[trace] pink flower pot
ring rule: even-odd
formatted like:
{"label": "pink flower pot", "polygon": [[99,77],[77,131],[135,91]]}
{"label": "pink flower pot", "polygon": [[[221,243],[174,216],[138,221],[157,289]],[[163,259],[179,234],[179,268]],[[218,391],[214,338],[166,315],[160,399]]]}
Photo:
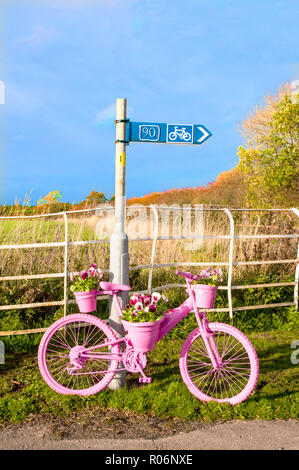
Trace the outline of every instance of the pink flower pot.
{"label": "pink flower pot", "polygon": [[202,308],[209,309],[214,307],[215,300],[218,287],[219,286],[215,286],[200,284],[195,284],[194,287],[193,285],[196,299],[196,304],[198,308]]}
{"label": "pink flower pot", "polygon": [[145,353],[154,349],[156,343],[159,337],[160,326],[162,319],[154,322],[129,322],[121,319],[125,330],[129,333],[128,334],[136,352],[141,352]]}
{"label": "pink flower pot", "polygon": [[96,298],[97,294],[97,291],[98,290],[94,289],[90,291],[74,292],[75,298],[81,313],[89,313],[95,311],[97,307],[97,302]]}

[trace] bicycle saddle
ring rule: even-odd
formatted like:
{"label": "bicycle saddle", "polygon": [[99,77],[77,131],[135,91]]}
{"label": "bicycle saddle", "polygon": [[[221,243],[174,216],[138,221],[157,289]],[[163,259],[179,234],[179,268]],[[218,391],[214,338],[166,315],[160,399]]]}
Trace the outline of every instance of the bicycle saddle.
{"label": "bicycle saddle", "polygon": [[130,286],[121,284],[112,283],[108,282],[102,282],[104,281],[100,282],[100,286],[103,290],[108,291],[114,292],[123,291],[129,291],[131,290]]}

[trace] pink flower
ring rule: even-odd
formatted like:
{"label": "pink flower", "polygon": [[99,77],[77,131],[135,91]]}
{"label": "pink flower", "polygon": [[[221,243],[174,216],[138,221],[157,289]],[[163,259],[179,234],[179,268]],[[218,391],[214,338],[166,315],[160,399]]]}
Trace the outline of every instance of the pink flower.
{"label": "pink flower", "polygon": [[90,267],[88,271],[88,272],[91,276],[95,276],[96,274],[96,268],[92,267]]}
{"label": "pink flower", "polygon": [[142,302],[136,302],[135,307],[135,308],[137,311],[141,311],[143,309],[143,305]]}
{"label": "pink flower", "polygon": [[157,292],[156,292],[152,294],[152,299],[154,302],[158,302],[160,300],[161,296],[161,294]]}
{"label": "pink flower", "polygon": [[104,277],[103,276],[103,271],[101,269],[97,269],[97,273],[100,278]]}
{"label": "pink flower", "polygon": [[145,296],[143,302],[145,306],[149,305],[150,304],[152,300],[150,295],[146,295],[148,296]]}
{"label": "pink flower", "polygon": [[88,276],[88,272],[85,270],[84,270],[80,272],[80,276],[82,280],[85,280]]}
{"label": "pink flower", "polygon": [[135,293],[134,295],[130,297],[130,301],[129,301],[131,305],[135,305],[137,301],[138,303],[139,299],[139,295]]}
{"label": "pink flower", "polygon": [[150,304],[149,307],[149,311],[151,312],[155,312],[156,310],[156,305],[154,304]]}
{"label": "pink flower", "polygon": [[90,267],[91,268],[97,269],[97,265],[95,264],[91,264]]}

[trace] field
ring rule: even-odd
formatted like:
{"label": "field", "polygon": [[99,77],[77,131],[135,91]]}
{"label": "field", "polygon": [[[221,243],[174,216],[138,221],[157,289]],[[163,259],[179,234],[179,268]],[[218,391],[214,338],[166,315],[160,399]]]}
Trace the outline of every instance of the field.
{"label": "field", "polygon": [[[200,419],[205,420],[299,418],[299,398],[298,365],[291,363],[292,342],[299,339],[299,325],[298,314],[293,307],[275,308],[234,312],[233,324],[248,335],[256,348],[260,361],[261,371],[256,392],[244,403],[235,407],[201,403],[189,393],[180,377],[178,366],[178,357],[181,346],[189,331],[195,328],[194,319],[191,315],[177,326],[148,356],[147,374],[153,376],[153,382],[146,386],[140,385],[135,375],[128,374],[126,389],[115,392],[106,390],[95,396],[86,398],[60,396],[50,390],[41,379],[36,362],[36,352],[40,339],[38,334],[4,337],[6,356],[5,365],[0,365],[0,422],[21,421],[35,414],[56,414],[61,416],[76,411],[109,407],[118,410],[132,410],[138,413],[189,420]],[[0,262],[1,276],[52,273],[64,273],[64,247],[6,250]],[[155,263],[206,262],[220,262],[228,260],[229,240],[225,239],[200,240],[200,245],[190,248],[190,240],[161,240],[157,242]],[[41,219],[25,220],[20,223],[14,219],[0,221],[0,243],[5,245],[27,243],[50,242],[63,242],[65,237],[63,216],[54,219]],[[0,282],[0,305],[7,305],[58,300],[63,299],[63,278]],[[274,260],[295,259],[297,251],[297,239],[263,239],[235,240],[234,261]],[[297,231],[297,220],[293,214],[267,214],[263,215],[249,214],[235,217],[236,234],[289,234]],[[63,315],[63,308],[58,307],[16,309],[0,312],[0,331],[45,327]],[[294,264],[282,263],[276,264],[243,266],[233,267],[232,285],[242,285],[294,281]],[[102,235],[106,233],[107,242],[99,245],[69,246],[68,257],[68,271],[79,271],[93,262],[105,270],[105,279],[108,279],[110,221],[100,225]],[[233,306],[240,306],[289,302],[294,301],[294,286],[239,289],[233,291]],[[68,226],[68,241],[93,240],[97,237],[99,217],[90,215],[71,217]],[[131,267],[150,263],[152,241],[129,241]],[[229,235],[228,218],[222,214],[204,214],[204,232],[213,235]],[[172,268],[156,268],[153,273],[153,287],[173,283],[180,283]],[[149,269],[138,268],[130,272],[130,284],[133,291],[147,289]],[[169,308],[176,306],[184,300],[186,294],[183,288],[171,288],[164,291],[169,299]],[[217,293],[216,308],[228,307],[227,291],[221,290]],[[107,300],[98,302],[97,316],[108,319],[109,308]],[[231,322],[227,312],[210,313],[210,321]],[[140,234],[140,222],[132,216],[130,234]],[[173,229],[174,215],[170,215],[170,236]],[[76,305],[68,305],[68,313],[76,311]],[[186,269],[196,273],[199,268],[191,267]],[[226,284],[227,268],[223,269]],[[147,231],[151,228],[148,222]]]}
{"label": "field", "polygon": [[[63,417],[74,412],[87,414],[98,409],[102,411],[108,408],[121,411],[130,410],[142,415],[157,416],[170,419],[213,421],[236,419],[280,419],[299,418],[299,382],[298,365],[291,363],[291,344],[295,338],[299,339],[299,327],[293,324],[290,331],[282,329],[248,334],[258,353],[261,372],[255,393],[245,402],[234,407],[212,403],[204,404],[190,394],[180,376],[178,364],[179,351],[185,337],[184,331],[177,330],[170,336],[164,338],[154,351],[148,354],[147,374],[153,377],[153,383],[141,386],[138,382],[138,375],[128,374],[126,387],[118,391],[105,390],[96,395],[85,398],[58,395],[45,384],[39,373],[35,353],[8,353],[7,364],[0,366],[1,373],[0,382],[0,422],[18,422],[28,419],[37,414],[57,416]],[[184,324],[187,331],[192,326]]]}

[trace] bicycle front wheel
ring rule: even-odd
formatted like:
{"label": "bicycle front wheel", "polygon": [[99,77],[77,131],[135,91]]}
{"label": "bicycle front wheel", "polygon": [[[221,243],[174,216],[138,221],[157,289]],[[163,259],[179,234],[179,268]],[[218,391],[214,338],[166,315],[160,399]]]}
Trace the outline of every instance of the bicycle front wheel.
{"label": "bicycle front wheel", "polygon": [[[91,315],[83,314],[73,314],[58,320],[45,332],[40,344],[38,354],[38,363],[41,374],[48,385],[57,392],[63,394],[71,394],[87,396],[98,392],[107,386],[113,378],[118,367],[120,349],[118,343],[110,346],[104,346],[105,342],[112,341],[117,339],[112,329],[102,320]],[[85,350],[89,348],[93,348],[92,353]]]}
{"label": "bicycle front wheel", "polygon": [[[213,338],[221,360],[217,367],[213,365],[204,340],[198,329],[195,330],[189,334],[182,347],[180,357],[180,370],[182,377],[190,392],[200,400],[205,401],[227,402],[233,405],[240,403],[248,398],[255,388],[258,379],[259,371],[259,365],[257,355],[253,346],[249,340],[244,334],[234,327],[226,324],[216,323],[212,323],[208,325],[213,334]],[[213,349],[215,348],[210,340],[210,344]]]}

